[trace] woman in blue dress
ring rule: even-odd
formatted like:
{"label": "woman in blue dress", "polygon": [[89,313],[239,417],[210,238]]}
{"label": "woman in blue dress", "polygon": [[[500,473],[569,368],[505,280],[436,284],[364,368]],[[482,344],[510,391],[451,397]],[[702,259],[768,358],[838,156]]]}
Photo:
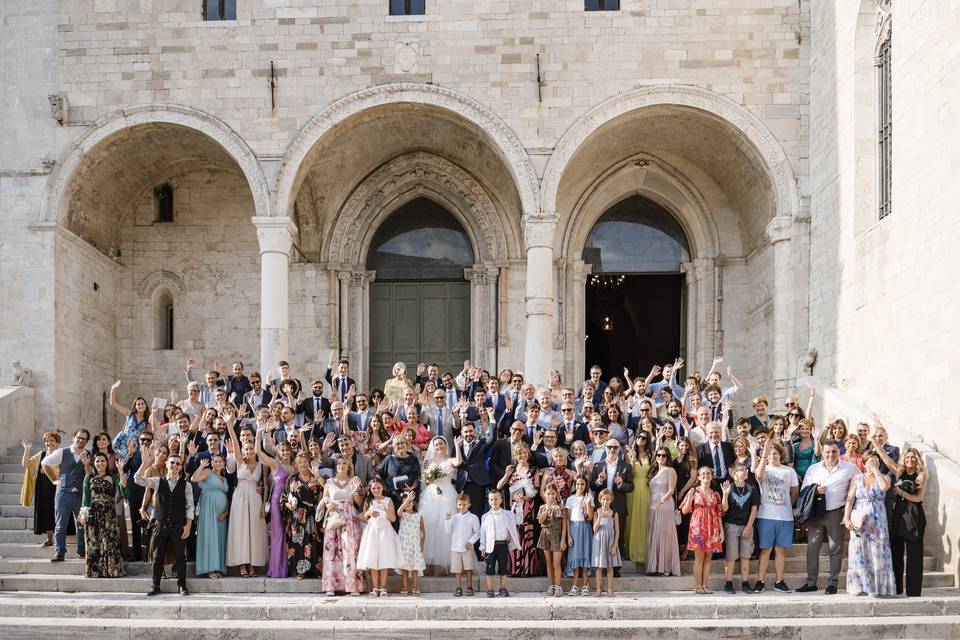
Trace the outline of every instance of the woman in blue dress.
{"label": "woman in blue dress", "polygon": [[150,415],[150,409],[145,399],[139,396],[135,399],[132,410],[120,404],[116,397],[116,393],[122,382],[118,380],[111,386],[109,399],[111,406],[127,418],[123,428],[114,439],[112,445],[114,450],[121,456],[126,457],[128,452],[127,440],[132,440],[136,442],[139,437],[148,427]]}
{"label": "woman in blue dress", "polygon": [[196,549],[196,572],[197,576],[206,574],[210,578],[221,578],[226,572],[227,519],[229,514],[229,506],[227,498],[228,484],[224,475],[225,463],[223,456],[218,453],[211,457],[201,459],[199,469],[191,476],[191,481],[198,484],[201,489],[201,495],[197,512],[198,526]]}
{"label": "woman in blue dress", "polygon": [[869,452],[863,456],[866,473],[856,476],[851,483],[844,512],[843,524],[851,531],[848,554],[847,592],[854,595],[891,596],[896,593],[895,576],[893,570],[884,499],[891,482],[880,470],[877,453]]}

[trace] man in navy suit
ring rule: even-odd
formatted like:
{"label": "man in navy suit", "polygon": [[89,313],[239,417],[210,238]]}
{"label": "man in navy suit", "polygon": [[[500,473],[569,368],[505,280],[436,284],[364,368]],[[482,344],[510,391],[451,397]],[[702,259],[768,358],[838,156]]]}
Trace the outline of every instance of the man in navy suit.
{"label": "man in navy suit", "polygon": [[721,440],[722,428],[718,422],[710,422],[707,426],[707,442],[699,444],[696,448],[696,453],[698,460],[698,467],[706,466],[714,470],[713,490],[719,490],[721,482],[733,479],[729,469],[735,463],[735,455],[732,443]]}
{"label": "man in navy suit", "polygon": [[314,380],[311,384],[312,396],[303,399],[296,408],[296,413],[301,414],[304,418],[304,422],[310,422],[314,423],[321,422],[331,414],[331,408],[329,400],[323,396],[323,381],[319,380]]}
{"label": "man in navy suit", "polygon": [[466,473],[466,482],[462,490],[470,497],[471,502],[470,511],[479,517],[483,514],[485,502],[485,491],[492,483],[492,478],[486,466],[486,455],[492,441],[495,436],[493,428],[489,430],[487,440],[477,440],[475,424],[467,423],[462,427],[460,438],[457,443],[463,463],[461,467]]}
{"label": "man in navy suit", "polygon": [[357,388],[356,381],[349,376],[349,361],[342,357],[337,364],[337,375],[333,377],[332,372],[335,352],[331,352],[330,359],[324,378],[341,402],[350,405],[347,401],[348,397],[352,397],[356,394]]}

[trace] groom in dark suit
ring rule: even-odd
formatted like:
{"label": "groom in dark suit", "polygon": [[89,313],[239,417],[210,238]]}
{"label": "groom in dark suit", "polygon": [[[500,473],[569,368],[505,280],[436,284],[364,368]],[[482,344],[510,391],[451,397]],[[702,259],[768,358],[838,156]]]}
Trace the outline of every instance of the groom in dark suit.
{"label": "groom in dark suit", "polygon": [[[466,482],[462,489],[471,499],[470,511],[479,517],[483,515],[485,504],[485,491],[492,483],[492,479],[485,462],[486,454],[490,444],[490,440],[478,440],[476,436],[476,429],[474,423],[467,423],[462,427],[460,440],[458,445],[463,463],[460,469],[466,472]],[[494,438],[493,431],[491,428],[489,438]]]}

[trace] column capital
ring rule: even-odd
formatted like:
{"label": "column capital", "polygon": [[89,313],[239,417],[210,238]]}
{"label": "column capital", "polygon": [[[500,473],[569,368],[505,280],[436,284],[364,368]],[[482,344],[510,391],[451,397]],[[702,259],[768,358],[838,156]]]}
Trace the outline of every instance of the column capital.
{"label": "column capital", "polygon": [[766,235],[771,244],[775,245],[780,242],[792,239],[794,221],[791,216],[776,216],[766,225]]}
{"label": "column capital", "polygon": [[289,254],[297,228],[290,217],[277,217],[255,216],[252,221],[257,230],[257,235],[261,254],[268,253],[276,253]]}
{"label": "column capital", "polygon": [[525,246],[528,250],[535,247],[545,247],[552,248],[558,219],[555,213],[538,213],[524,216],[523,222],[524,226],[524,236]]}

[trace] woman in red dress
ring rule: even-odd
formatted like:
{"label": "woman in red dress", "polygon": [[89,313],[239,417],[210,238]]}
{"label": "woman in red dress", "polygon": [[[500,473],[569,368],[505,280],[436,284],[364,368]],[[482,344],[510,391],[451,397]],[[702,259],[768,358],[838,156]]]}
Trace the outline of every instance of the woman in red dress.
{"label": "woman in red dress", "polygon": [[689,492],[683,502],[681,509],[683,513],[691,513],[687,548],[695,552],[694,569],[694,592],[698,594],[711,594],[708,583],[713,553],[723,551],[724,533],[722,522],[722,503],[720,494],[712,489],[713,469],[707,466],[701,466],[698,471],[698,486]]}

